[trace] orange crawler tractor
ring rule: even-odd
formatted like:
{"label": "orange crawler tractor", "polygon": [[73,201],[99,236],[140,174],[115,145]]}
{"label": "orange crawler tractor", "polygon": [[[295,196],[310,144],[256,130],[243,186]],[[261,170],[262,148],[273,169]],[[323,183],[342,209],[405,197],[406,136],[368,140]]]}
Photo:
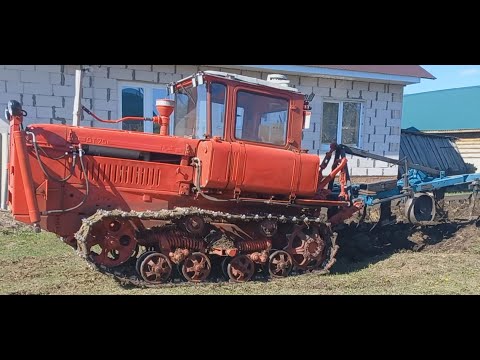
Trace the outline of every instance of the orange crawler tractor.
{"label": "orange crawler tractor", "polygon": [[[25,113],[18,102],[10,101],[6,114],[11,130],[8,201],[15,219],[56,234],[99,270],[135,284],[149,286],[166,282],[178,276],[195,283],[207,280],[214,270],[235,282],[248,281],[260,269],[274,278],[287,276],[292,270],[319,270],[325,272],[333,265],[338,248],[331,226],[342,222],[363,207],[363,203],[349,198],[346,157],[333,146],[324,160],[301,149],[302,129],[309,120],[311,96],[307,97],[277,79],[266,81],[233,74],[206,71],[198,73],[169,85],[170,99],[157,99],[158,116],[152,119],[130,118],[103,121],[84,108],[89,115],[103,122],[118,122],[126,120],[152,121],[158,124],[159,133],[155,134],[96,128],[49,124],[34,124],[24,129],[22,123]],[[333,154],[334,158],[330,175],[322,174]],[[341,187],[332,184],[338,173]]]}

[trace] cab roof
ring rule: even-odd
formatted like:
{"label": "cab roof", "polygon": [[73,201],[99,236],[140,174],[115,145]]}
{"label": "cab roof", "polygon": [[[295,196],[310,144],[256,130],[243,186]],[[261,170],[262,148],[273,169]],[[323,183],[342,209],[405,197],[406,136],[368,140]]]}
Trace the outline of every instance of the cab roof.
{"label": "cab roof", "polygon": [[217,71],[208,70],[206,71],[202,71],[191,75],[174,83],[179,83],[197,76],[199,74],[204,74],[215,77],[220,78],[228,79],[255,85],[261,85],[277,89],[289,91],[295,93],[299,93],[299,90],[293,87],[291,87],[286,84],[281,84],[270,81],[260,79],[237,74]]}

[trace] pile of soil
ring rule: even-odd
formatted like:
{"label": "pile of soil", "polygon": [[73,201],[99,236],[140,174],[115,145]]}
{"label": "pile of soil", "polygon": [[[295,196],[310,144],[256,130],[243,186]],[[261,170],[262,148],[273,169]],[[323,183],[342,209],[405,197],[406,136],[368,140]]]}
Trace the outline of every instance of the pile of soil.
{"label": "pile of soil", "polygon": [[341,249],[338,254],[337,258],[346,262],[360,262],[376,256],[385,256],[402,250],[419,251],[461,252],[471,248],[477,244],[480,237],[480,221],[479,212],[480,204],[477,204],[474,213],[475,218],[470,217],[470,204],[468,200],[446,202],[444,209],[446,215],[438,222],[421,226],[408,223],[403,214],[403,207],[401,203],[392,204],[392,213],[397,217],[393,225],[377,226],[367,218],[364,222],[358,223],[358,216],[337,230],[338,234],[337,241]]}

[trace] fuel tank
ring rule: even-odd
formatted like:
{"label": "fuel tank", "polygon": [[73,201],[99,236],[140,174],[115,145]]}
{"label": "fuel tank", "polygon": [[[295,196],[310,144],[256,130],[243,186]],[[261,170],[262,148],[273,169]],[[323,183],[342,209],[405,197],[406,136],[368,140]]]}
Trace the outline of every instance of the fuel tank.
{"label": "fuel tank", "polygon": [[200,178],[200,187],[204,189],[227,190],[238,190],[243,192],[278,195],[313,196],[316,191],[318,179],[318,173],[320,158],[316,155],[309,154],[261,145],[241,143],[231,143],[213,139],[200,142],[197,149],[197,156],[201,162],[201,168],[196,171]]}

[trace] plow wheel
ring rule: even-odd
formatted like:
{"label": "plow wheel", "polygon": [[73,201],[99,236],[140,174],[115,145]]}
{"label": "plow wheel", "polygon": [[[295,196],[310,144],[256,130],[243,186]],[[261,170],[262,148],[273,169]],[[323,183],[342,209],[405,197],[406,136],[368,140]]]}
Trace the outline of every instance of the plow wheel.
{"label": "plow wheel", "polygon": [[269,256],[268,267],[268,271],[272,278],[276,278],[287,277],[291,271],[293,267],[293,262],[291,256],[286,252],[282,250],[278,250],[274,252]]}
{"label": "plow wheel", "polygon": [[238,255],[229,262],[227,266],[227,274],[230,279],[234,282],[245,282],[251,279],[255,272],[255,264],[250,258],[245,255]]}
{"label": "plow wheel", "polygon": [[97,225],[92,231],[91,235],[85,243],[87,252],[94,263],[108,267],[112,267],[120,265],[127,261],[135,252],[137,245],[135,238],[135,232],[133,227],[130,222],[123,222],[119,220],[106,219]]}
{"label": "plow wheel", "polygon": [[287,235],[288,244],[284,249],[291,257],[296,268],[303,270],[312,270],[321,266],[326,254],[326,245],[324,240],[320,235],[318,226],[312,225],[308,227],[305,225],[296,225],[292,234]]}
{"label": "plow wheel", "polygon": [[196,283],[200,282],[205,281],[210,274],[211,270],[211,262],[207,255],[199,252],[195,252],[188,256],[184,261],[181,267],[181,270],[183,275],[187,281]]}
{"label": "plow wheel", "polygon": [[142,278],[147,282],[154,284],[158,284],[165,283],[169,278],[172,272],[172,265],[168,257],[160,253],[156,252],[153,252],[146,255],[139,267],[139,272]]}

